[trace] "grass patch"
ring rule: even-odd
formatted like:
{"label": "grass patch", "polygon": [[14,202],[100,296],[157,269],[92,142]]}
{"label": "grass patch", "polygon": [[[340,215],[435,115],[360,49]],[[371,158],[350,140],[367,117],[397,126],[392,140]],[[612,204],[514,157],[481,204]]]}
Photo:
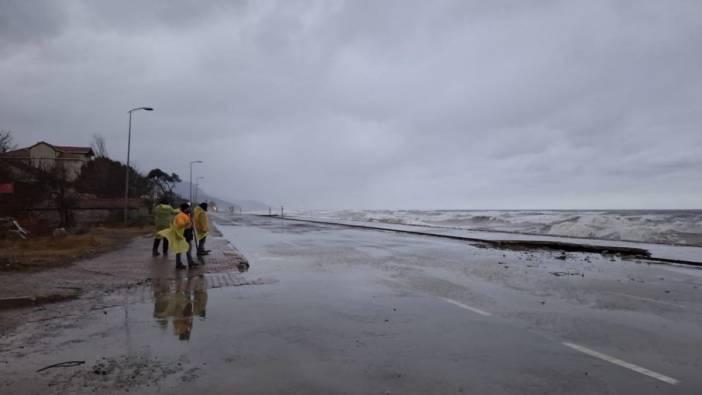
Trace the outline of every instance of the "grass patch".
{"label": "grass patch", "polygon": [[81,234],[70,234],[59,237],[50,236],[31,238],[27,240],[0,240],[0,271],[31,270],[66,265],[74,262],[119,248],[134,237],[147,234],[149,228],[141,227],[96,227],[87,229]]}

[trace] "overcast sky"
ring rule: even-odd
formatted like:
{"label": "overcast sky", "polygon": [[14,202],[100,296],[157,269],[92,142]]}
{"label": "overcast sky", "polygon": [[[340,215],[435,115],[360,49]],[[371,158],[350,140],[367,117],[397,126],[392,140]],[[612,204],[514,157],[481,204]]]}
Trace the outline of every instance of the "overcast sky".
{"label": "overcast sky", "polygon": [[60,145],[89,145],[94,132],[105,136],[111,157],[125,162],[129,108],[152,105],[156,111],[134,113],[131,159],[142,172],[157,167],[187,177],[188,160],[204,160],[195,168],[206,191],[224,198],[248,198],[293,208],[702,208],[702,1],[465,1],[172,1],[4,1],[0,3],[0,129],[12,130],[18,146],[27,146],[41,140]]}

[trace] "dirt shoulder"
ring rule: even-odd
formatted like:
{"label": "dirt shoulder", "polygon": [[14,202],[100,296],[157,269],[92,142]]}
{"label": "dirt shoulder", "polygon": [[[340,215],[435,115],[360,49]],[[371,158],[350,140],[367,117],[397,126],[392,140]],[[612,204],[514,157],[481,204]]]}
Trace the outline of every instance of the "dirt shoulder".
{"label": "dirt shoulder", "polygon": [[59,267],[69,265],[80,260],[98,256],[105,253],[122,248],[136,237],[148,235],[151,230],[145,227],[94,227],[81,234],[70,234],[58,237],[47,236],[32,238],[25,240],[0,240],[0,271],[33,271]]}
{"label": "dirt shoulder", "polygon": [[[4,285],[0,289],[0,333],[24,321],[22,315],[43,303],[79,299],[70,305],[82,305],[89,309],[98,304],[111,295],[144,286],[148,286],[152,281],[168,281],[174,279],[177,273],[174,255],[153,257],[151,253],[152,243],[152,233],[145,234],[129,238],[121,246],[98,256],[79,260],[72,264],[38,270],[20,271],[0,271],[0,283]],[[199,259],[202,265],[186,270],[188,276],[229,271],[244,271],[248,269],[248,261],[228,241],[216,236],[210,236],[207,241],[207,248],[211,250],[210,254]]]}

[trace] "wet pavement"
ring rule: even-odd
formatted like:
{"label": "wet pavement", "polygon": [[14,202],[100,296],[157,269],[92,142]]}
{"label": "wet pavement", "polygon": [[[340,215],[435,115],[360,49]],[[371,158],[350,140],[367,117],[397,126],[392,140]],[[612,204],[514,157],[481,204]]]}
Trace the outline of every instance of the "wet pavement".
{"label": "wet pavement", "polygon": [[222,233],[249,259],[251,269],[208,272],[200,270],[177,272],[165,266],[150,274],[151,282],[97,298],[91,310],[80,310],[80,300],[53,305],[67,314],[44,320],[40,312],[28,311],[26,323],[0,339],[0,393],[352,393],[356,394],[485,393],[533,394],[592,393],[699,393],[702,388],[700,346],[702,342],[702,269],[621,260],[594,254],[494,250],[459,241],[246,216],[219,219]]}

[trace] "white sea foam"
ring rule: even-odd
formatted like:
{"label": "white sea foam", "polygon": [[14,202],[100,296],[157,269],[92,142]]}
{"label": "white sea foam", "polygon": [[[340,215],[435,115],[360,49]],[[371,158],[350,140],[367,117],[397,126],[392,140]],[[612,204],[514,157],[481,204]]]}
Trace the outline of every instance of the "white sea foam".
{"label": "white sea foam", "polygon": [[316,210],[298,213],[307,217],[428,226],[434,226],[476,230],[485,230],[533,234],[647,242],[656,243],[693,245],[702,246],[702,210],[681,210],[675,211],[659,210],[617,211],[558,211],[540,210],[518,211],[467,211],[445,210],[349,210],[327,211]]}

